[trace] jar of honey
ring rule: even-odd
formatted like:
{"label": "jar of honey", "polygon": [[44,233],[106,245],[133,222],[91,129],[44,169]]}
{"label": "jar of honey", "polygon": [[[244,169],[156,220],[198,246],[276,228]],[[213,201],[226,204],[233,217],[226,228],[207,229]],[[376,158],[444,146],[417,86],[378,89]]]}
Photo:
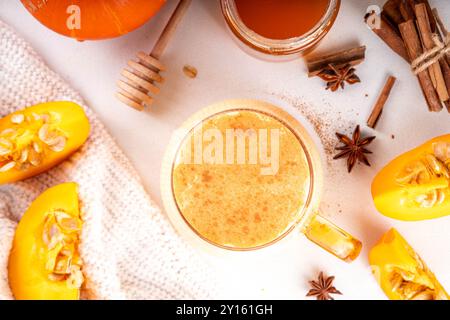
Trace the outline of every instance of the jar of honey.
{"label": "jar of honey", "polygon": [[335,21],[340,7],[340,0],[225,0],[221,0],[222,11],[229,28],[245,47],[250,48],[264,56],[292,56],[299,53],[303,53],[312,48],[328,33]]}

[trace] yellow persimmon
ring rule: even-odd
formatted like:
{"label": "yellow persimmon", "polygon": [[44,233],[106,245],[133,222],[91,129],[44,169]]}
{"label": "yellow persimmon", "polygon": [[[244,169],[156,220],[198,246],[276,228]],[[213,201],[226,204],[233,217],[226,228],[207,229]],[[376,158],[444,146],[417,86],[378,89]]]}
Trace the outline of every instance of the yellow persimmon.
{"label": "yellow persimmon", "polygon": [[32,300],[38,299],[47,300],[72,300],[79,299],[81,285],[83,281],[81,270],[81,260],[78,253],[79,238],[82,226],[77,188],[77,183],[64,183],[48,189],[35,199],[21,219],[16,230],[12,249],[10,253],[8,270],[9,282],[14,298]]}
{"label": "yellow persimmon", "polygon": [[0,184],[15,182],[38,174],[50,169],[61,162],[82,146],[88,137],[90,128],[88,120],[82,108],[73,102],[62,101],[64,102],[52,102],[40,104],[12,113],[0,120]]}
{"label": "yellow persimmon", "polygon": [[450,214],[450,135],[437,137],[414,149],[401,155],[392,161],[378,173],[372,184],[372,194],[376,208],[383,214],[396,219],[413,221],[436,218]]}
{"label": "yellow persimmon", "polygon": [[369,254],[369,262],[372,268],[373,273],[385,294],[392,300],[448,300],[449,297],[432,272],[427,267],[415,251],[395,229],[390,229],[371,250]]}

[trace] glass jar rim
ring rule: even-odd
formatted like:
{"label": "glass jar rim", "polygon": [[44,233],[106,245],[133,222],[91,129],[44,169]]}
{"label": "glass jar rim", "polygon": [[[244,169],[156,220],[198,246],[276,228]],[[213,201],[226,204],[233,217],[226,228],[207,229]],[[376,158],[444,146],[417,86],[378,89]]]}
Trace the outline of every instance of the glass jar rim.
{"label": "glass jar rim", "polygon": [[229,27],[235,36],[252,48],[263,53],[274,55],[287,55],[300,52],[311,47],[325,36],[328,26],[332,25],[336,19],[341,0],[329,0],[328,8],[322,17],[311,30],[301,36],[280,40],[267,38],[258,34],[246,26],[240,17],[234,0],[221,0],[221,6],[223,15]]}
{"label": "glass jar rim", "polygon": [[[288,235],[299,225],[306,225],[313,215],[320,198],[321,188],[322,182],[320,176],[321,167],[319,163],[320,159],[315,149],[311,150],[315,146],[305,128],[292,116],[284,110],[267,103],[261,101],[249,100],[229,100],[211,106],[201,110],[188,119],[182,127],[178,129],[174,139],[170,142],[164,161],[165,168],[163,167],[161,179],[163,199],[168,214],[170,218],[179,218],[185,226],[199,238],[207,243],[216,247],[230,251],[252,251],[270,246],[280,241]],[[310,183],[308,193],[305,202],[299,210],[296,217],[279,236],[268,242],[257,246],[241,248],[219,244],[212,241],[201,234],[189,223],[183,214],[175,198],[175,194],[173,184],[173,174],[177,159],[184,142],[197,126],[198,126],[204,121],[218,115],[238,111],[251,111],[266,115],[274,119],[279,122],[292,132],[299,142],[305,155],[308,166]]]}

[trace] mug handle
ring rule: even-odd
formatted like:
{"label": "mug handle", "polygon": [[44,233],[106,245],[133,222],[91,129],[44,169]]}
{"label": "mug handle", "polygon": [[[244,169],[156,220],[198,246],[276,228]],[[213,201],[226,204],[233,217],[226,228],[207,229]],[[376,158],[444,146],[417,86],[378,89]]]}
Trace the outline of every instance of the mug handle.
{"label": "mug handle", "polygon": [[356,259],[360,253],[362,247],[362,243],[348,233],[321,216],[317,214],[309,224],[305,232],[306,237],[311,241],[318,245],[330,253],[347,262],[350,262]]}

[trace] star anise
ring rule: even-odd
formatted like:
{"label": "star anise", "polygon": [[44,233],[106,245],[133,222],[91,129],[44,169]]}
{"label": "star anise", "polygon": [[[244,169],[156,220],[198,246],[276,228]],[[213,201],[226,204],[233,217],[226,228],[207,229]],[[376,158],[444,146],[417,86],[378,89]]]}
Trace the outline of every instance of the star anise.
{"label": "star anise", "polygon": [[364,148],[371,143],[376,137],[374,136],[368,137],[361,139],[360,125],[355,128],[352,138],[342,134],[335,133],[339,140],[343,145],[334,149],[342,151],[336,155],[333,159],[339,159],[347,156],[347,164],[348,172],[350,173],[357,161],[362,162],[368,166],[371,166],[365,154],[371,154],[372,152]]}
{"label": "star anise", "polygon": [[317,282],[313,280],[309,282],[312,287],[309,291],[306,296],[315,296],[317,300],[335,300],[330,294],[337,294],[341,295],[343,294],[332,285],[335,277],[333,276],[328,277],[324,277],[323,272],[320,272]]}
{"label": "star anise", "polygon": [[331,89],[332,93],[336,91],[340,88],[344,89],[346,83],[351,84],[350,85],[361,82],[359,77],[355,73],[355,69],[349,64],[342,67],[338,67],[330,63],[326,68],[321,71],[318,75],[320,78],[327,82],[326,90]]}

